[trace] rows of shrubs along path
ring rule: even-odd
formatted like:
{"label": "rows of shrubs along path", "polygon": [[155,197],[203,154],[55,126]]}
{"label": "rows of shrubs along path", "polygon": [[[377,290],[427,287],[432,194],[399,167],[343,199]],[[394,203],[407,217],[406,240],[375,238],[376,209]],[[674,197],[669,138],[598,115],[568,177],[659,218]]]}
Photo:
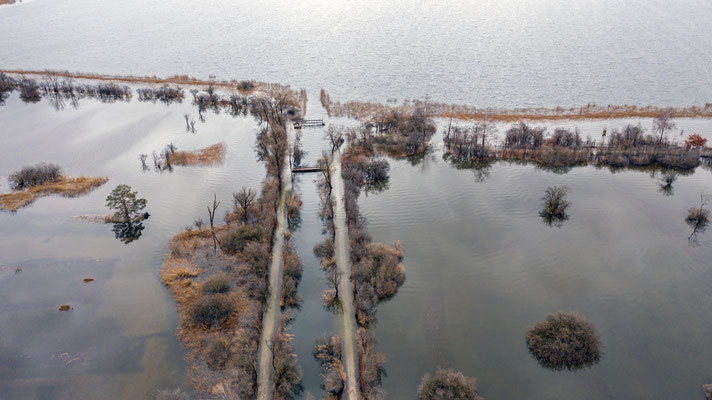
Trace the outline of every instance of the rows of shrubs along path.
{"label": "rows of shrubs along path", "polygon": [[341,316],[342,324],[342,360],[346,375],[346,398],[350,400],[359,399],[360,395],[358,369],[356,365],[355,334],[356,323],[353,302],[353,290],[351,278],[351,273],[349,241],[345,212],[344,199],[344,185],[341,173],[341,157],[340,150],[335,150],[330,168],[333,185],[332,196],[334,215],[335,244],[334,248],[337,267],[342,277],[339,283],[338,293],[341,299],[342,312]]}
{"label": "rows of shrubs along path", "polygon": [[[257,400],[269,400],[273,398],[273,390],[274,386],[273,377],[274,372],[273,355],[273,346],[281,312],[280,304],[283,274],[283,251],[285,235],[286,217],[286,206],[287,186],[290,181],[291,171],[290,164],[286,162],[280,174],[281,187],[277,215],[277,226],[274,236],[269,274],[269,295],[263,317],[263,323],[259,347],[258,364],[258,387]],[[287,138],[293,137],[293,127],[287,122]]]}

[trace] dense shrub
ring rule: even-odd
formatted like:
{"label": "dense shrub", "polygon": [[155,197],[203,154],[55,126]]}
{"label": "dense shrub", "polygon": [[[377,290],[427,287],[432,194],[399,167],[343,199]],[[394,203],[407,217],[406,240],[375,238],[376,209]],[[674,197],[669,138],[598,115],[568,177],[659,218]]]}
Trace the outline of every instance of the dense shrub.
{"label": "dense shrub", "polygon": [[228,292],[231,288],[229,281],[226,276],[216,276],[209,279],[202,284],[201,289],[204,294],[213,294],[224,293]]}
{"label": "dense shrub", "polygon": [[61,177],[61,167],[55,164],[38,163],[37,165],[24,167],[22,169],[11,174],[9,178],[10,187],[14,190],[20,190],[44,184],[48,182],[55,181]]}
{"label": "dense shrub", "polygon": [[30,102],[35,103],[40,101],[41,99],[40,89],[38,85],[35,80],[27,79],[22,79],[19,83],[18,87],[20,92],[20,98],[25,102]]}
{"label": "dense shrub", "polygon": [[224,369],[231,357],[230,345],[225,339],[215,339],[206,347],[206,362],[211,369],[220,370]]}
{"label": "dense shrub", "polygon": [[253,81],[245,80],[243,80],[238,83],[237,88],[241,90],[246,91],[254,89],[255,86]]}
{"label": "dense shrub", "polygon": [[280,399],[293,399],[298,398],[303,391],[302,380],[302,370],[298,363],[296,354],[295,354],[292,341],[292,336],[280,331],[274,343],[273,357],[274,373],[275,398]]}
{"label": "dense shrub", "polygon": [[17,81],[14,79],[1,72],[0,73],[0,105],[3,105],[5,100],[9,97],[10,93],[16,89],[17,85]]}
{"label": "dense shrub", "polygon": [[229,298],[218,295],[207,295],[200,298],[192,307],[190,313],[191,320],[194,325],[206,328],[210,328],[226,321],[231,317],[234,311],[234,304]]}
{"label": "dense shrub", "polygon": [[476,392],[476,379],[464,376],[461,372],[451,369],[440,369],[439,367],[434,375],[426,374],[424,375],[418,388],[418,398],[421,400],[483,400]]}
{"label": "dense shrub", "polygon": [[566,199],[569,191],[569,188],[565,186],[555,186],[553,187],[547,187],[545,194],[542,198],[544,205],[543,213],[552,216],[564,216],[570,204]]}
{"label": "dense shrub", "polygon": [[243,251],[246,245],[251,242],[255,242],[259,241],[263,238],[264,234],[262,230],[259,226],[251,225],[240,225],[242,226],[237,226],[229,230],[224,236],[221,241],[221,246],[222,250],[229,254],[236,254],[239,252]]}
{"label": "dense shrub", "polygon": [[529,350],[542,366],[555,370],[576,370],[591,366],[599,361],[601,357],[601,343],[592,323],[584,317],[574,312],[559,312],[547,315],[545,319],[527,329],[526,340]]}
{"label": "dense shrub", "polygon": [[313,351],[313,355],[319,363],[321,367],[322,387],[333,398],[339,399],[344,390],[345,386],[344,378],[345,376],[344,368],[341,359],[341,351],[342,347],[340,337],[334,336],[317,339]]}

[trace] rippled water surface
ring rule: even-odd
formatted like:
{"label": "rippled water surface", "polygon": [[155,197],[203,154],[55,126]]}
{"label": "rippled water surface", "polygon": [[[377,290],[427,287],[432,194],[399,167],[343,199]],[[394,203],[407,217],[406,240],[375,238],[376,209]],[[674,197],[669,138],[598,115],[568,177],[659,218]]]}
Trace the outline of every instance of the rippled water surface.
{"label": "rippled water surface", "polygon": [[693,105],[712,101],[712,74],[708,73],[712,62],[712,2],[704,0],[543,0],[427,1],[409,0],[381,1],[371,0],[286,2],[281,0],[196,2],[185,0],[107,0],[39,0],[0,8],[0,68],[53,68],[94,72],[144,75],[185,73],[204,78],[213,73],[220,78],[256,79],[290,84],[315,91],[324,86],[339,100],[429,97],[439,101],[503,107],[577,105],[589,103],[618,104]]}

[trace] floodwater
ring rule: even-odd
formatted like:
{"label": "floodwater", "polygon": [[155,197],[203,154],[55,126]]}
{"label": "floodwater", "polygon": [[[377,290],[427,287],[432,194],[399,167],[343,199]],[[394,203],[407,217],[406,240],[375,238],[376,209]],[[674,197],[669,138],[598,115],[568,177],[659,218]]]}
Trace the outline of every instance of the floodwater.
{"label": "floodwater", "polygon": [[186,0],[106,0],[39,0],[0,8],[0,68],[53,69],[121,74],[156,75],[190,74],[205,79],[212,73],[220,79],[254,79],[289,84],[318,92],[322,86],[338,100],[372,100],[430,98],[437,101],[503,107],[584,105],[588,103],[674,106],[710,103],[712,52],[712,2],[704,0],[485,0],[481,1],[351,0],[347,2],[299,1],[214,1],[209,4]]}
{"label": "floodwater", "polygon": [[[481,395],[491,399],[701,399],[700,385],[712,381],[708,360],[712,357],[712,315],[708,312],[712,299],[709,288],[712,283],[712,233],[700,234],[696,244],[687,240],[692,231],[685,221],[688,208],[699,205],[701,192],[712,193],[712,171],[699,167],[694,174],[677,178],[672,197],[660,192],[657,179],[648,172],[626,170],[614,173],[593,167],[573,168],[568,174],[555,174],[530,165],[496,163],[487,170],[458,170],[444,161],[438,149],[416,166],[406,161],[391,161],[390,189],[380,194],[361,197],[361,210],[368,220],[368,228],[375,241],[403,240],[407,280],[396,296],[379,307],[376,334],[387,357],[385,386],[390,398],[404,399],[413,398],[421,376],[439,366],[452,367],[478,379]],[[540,366],[528,353],[524,339],[526,328],[556,310],[575,310],[587,316],[595,325],[605,348],[601,363],[580,372],[552,372]],[[569,219],[559,228],[544,224],[539,215],[544,189],[557,184],[570,187]]]}
{"label": "floodwater", "polygon": [[[81,101],[79,108],[56,111],[45,100],[38,104],[23,104],[15,93],[0,110],[0,173],[4,191],[8,190],[5,177],[20,167],[42,161],[60,163],[67,175],[109,176],[109,182],[85,196],[75,198],[43,197],[15,213],[0,212],[0,390],[1,399],[141,399],[158,388],[187,387],[184,352],[175,335],[177,320],[174,301],[157,276],[168,239],[177,231],[199,218],[207,220],[206,208],[216,193],[222,215],[232,205],[232,193],[244,185],[259,190],[265,171],[254,155],[255,120],[207,112],[205,123],[197,123],[197,134],[185,133],[184,112],[198,120],[196,108],[188,103],[168,105],[137,102],[108,104],[90,100]],[[85,214],[108,214],[104,199],[115,186],[125,182],[149,202],[146,210],[151,214],[139,239],[126,245],[115,238],[111,225],[78,221],[72,217]],[[227,148],[225,164],[217,167],[175,167],[173,172],[142,171],[138,154],[161,150],[171,141],[180,149],[194,149],[225,141]],[[70,304],[74,309],[63,313],[56,310],[60,304]],[[83,278],[93,278],[94,282],[84,283]]]}

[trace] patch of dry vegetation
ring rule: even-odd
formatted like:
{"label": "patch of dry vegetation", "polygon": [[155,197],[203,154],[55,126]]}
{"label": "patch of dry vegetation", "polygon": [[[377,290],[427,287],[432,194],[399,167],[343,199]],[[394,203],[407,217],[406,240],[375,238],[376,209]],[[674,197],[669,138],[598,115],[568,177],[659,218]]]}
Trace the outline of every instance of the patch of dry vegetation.
{"label": "patch of dry vegetation", "polygon": [[461,372],[451,369],[441,369],[439,367],[434,375],[426,374],[424,375],[418,388],[418,400],[483,400],[476,392],[477,387],[476,379],[464,376]]}
{"label": "patch of dry vegetation", "polygon": [[226,147],[225,143],[220,143],[201,149],[189,151],[176,151],[168,153],[168,162],[173,165],[191,166],[204,165],[202,166],[221,164],[224,160],[226,151]]}
{"label": "patch of dry vegetation", "polygon": [[321,386],[327,393],[326,400],[335,400],[340,399],[345,388],[346,373],[341,359],[342,345],[340,337],[336,336],[322,338],[317,340],[313,349],[313,355],[320,365],[322,380]]}
{"label": "patch of dry vegetation", "polygon": [[82,176],[77,178],[65,177],[61,177],[53,181],[47,182],[21,190],[9,193],[0,194],[0,209],[2,210],[14,212],[30,204],[39,197],[48,196],[54,194],[60,195],[64,197],[76,197],[87,193],[108,181],[108,177],[86,177]]}
{"label": "patch of dry vegetation", "polygon": [[589,367],[600,361],[602,353],[600,340],[593,325],[589,320],[577,313],[560,311],[554,314],[547,315],[545,319],[528,328],[526,335],[527,346],[532,354],[542,366],[555,370],[576,370]]}
{"label": "patch of dry vegetation", "polygon": [[339,117],[344,116],[362,120],[366,120],[378,114],[383,114],[398,108],[412,108],[420,106],[427,106],[435,116],[463,120],[484,120],[504,122],[517,122],[523,120],[573,120],[596,119],[635,118],[655,118],[662,110],[670,110],[672,118],[712,118],[712,103],[707,103],[703,106],[695,106],[676,108],[628,105],[604,105],[589,104],[578,107],[530,108],[516,108],[512,109],[496,108],[480,108],[472,106],[420,101],[406,102],[402,105],[394,106],[380,103],[356,101],[351,101],[344,103],[332,100],[327,92],[322,89],[320,96],[320,100],[331,116]]}

